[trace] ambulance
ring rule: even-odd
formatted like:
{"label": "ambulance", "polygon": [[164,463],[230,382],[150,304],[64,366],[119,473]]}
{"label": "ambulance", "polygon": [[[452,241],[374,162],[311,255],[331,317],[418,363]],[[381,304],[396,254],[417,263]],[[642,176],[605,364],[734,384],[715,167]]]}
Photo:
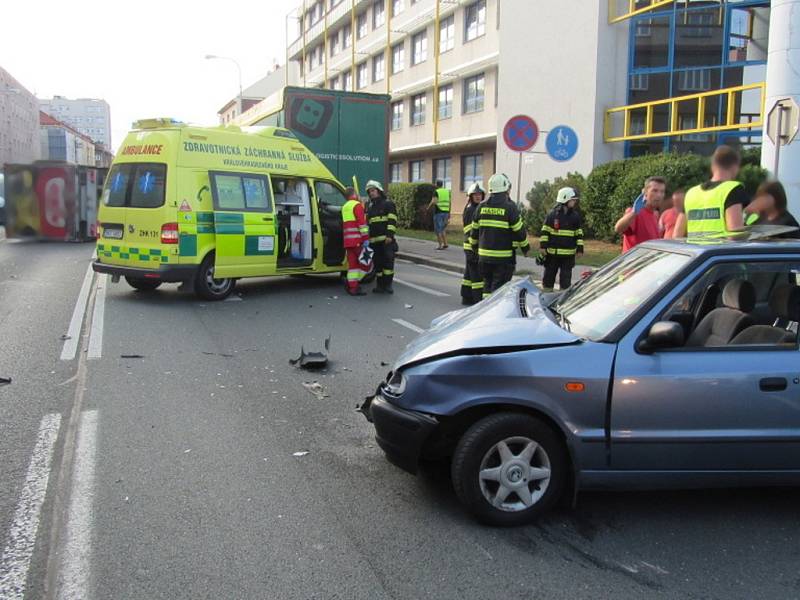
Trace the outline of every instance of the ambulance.
{"label": "ambulance", "polygon": [[153,290],[167,282],[187,283],[199,297],[213,301],[227,298],[239,278],[341,272],[347,270],[342,240],[341,208],[346,200],[342,186],[322,163],[290,130],[278,127],[249,127],[227,126],[204,128],[191,126],[168,119],[139,120],[124,141],[107,176],[99,208],[96,272],[110,274],[115,282],[123,278],[136,290]]}

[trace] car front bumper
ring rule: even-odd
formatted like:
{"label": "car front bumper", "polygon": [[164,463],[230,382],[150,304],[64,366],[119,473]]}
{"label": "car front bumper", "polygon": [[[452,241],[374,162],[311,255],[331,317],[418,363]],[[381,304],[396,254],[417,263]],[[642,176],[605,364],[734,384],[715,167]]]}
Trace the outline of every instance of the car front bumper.
{"label": "car front bumper", "polygon": [[100,273],[105,273],[114,276],[129,277],[139,279],[144,279],[169,283],[170,282],[181,282],[190,281],[194,278],[198,266],[190,265],[162,266],[156,269],[144,269],[108,264],[95,260],[92,265],[94,271]]}
{"label": "car front bumper", "polygon": [[377,395],[367,400],[361,410],[374,425],[376,432],[376,440],[390,462],[412,474],[416,474],[420,457],[425,444],[440,423],[436,418],[427,414],[408,410],[398,407],[383,397],[379,388]]}

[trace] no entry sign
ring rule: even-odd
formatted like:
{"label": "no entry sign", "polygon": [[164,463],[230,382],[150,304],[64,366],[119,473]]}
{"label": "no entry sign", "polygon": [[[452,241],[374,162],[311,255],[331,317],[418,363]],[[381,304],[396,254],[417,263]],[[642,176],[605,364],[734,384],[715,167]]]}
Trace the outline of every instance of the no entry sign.
{"label": "no entry sign", "polygon": [[530,150],[537,142],[539,135],[539,128],[535,121],[531,118],[525,115],[517,115],[508,120],[503,131],[503,139],[510,150],[518,152],[524,152]]}

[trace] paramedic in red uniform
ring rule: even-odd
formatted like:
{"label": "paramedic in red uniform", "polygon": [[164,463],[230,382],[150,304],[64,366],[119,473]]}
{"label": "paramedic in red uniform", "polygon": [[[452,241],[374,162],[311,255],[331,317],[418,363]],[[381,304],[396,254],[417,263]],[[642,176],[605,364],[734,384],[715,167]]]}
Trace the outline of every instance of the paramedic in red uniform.
{"label": "paramedic in red uniform", "polygon": [[343,242],[347,257],[348,265],[346,290],[350,296],[362,296],[366,293],[361,290],[360,283],[364,273],[362,266],[358,260],[364,246],[369,246],[369,231],[363,206],[353,188],[347,188],[345,192],[347,199],[342,208],[343,230]]}

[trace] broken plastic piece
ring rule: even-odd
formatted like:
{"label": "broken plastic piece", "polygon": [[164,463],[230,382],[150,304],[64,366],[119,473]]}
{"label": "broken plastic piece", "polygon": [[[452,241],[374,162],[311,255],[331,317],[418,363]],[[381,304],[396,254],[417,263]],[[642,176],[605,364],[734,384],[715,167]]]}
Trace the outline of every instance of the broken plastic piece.
{"label": "broken plastic piece", "polygon": [[331,338],[329,335],[324,342],[324,350],[320,352],[305,352],[304,347],[301,347],[301,355],[296,359],[289,360],[291,364],[304,369],[319,369],[327,365]]}
{"label": "broken plastic piece", "polygon": [[329,397],[325,391],[324,387],[320,384],[315,381],[313,382],[306,382],[301,385],[306,389],[319,400]]}
{"label": "broken plastic piece", "polygon": [[415,307],[411,304],[405,304],[405,309],[412,309]]}
{"label": "broken plastic piece", "polygon": [[301,457],[306,455],[310,452],[306,451],[300,451],[293,453],[293,456],[297,457]]}
{"label": "broken plastic piece", "polygon": [[121,353],[120,358],[125,359],[139,359],[144,358],[144,355],[136,354],[122,354]]}
{"label": "broken plastic piece", "polygon": [[0,378],[0,385],[6,385],[11,384],[12,380],[11,378],[1,377]]}

